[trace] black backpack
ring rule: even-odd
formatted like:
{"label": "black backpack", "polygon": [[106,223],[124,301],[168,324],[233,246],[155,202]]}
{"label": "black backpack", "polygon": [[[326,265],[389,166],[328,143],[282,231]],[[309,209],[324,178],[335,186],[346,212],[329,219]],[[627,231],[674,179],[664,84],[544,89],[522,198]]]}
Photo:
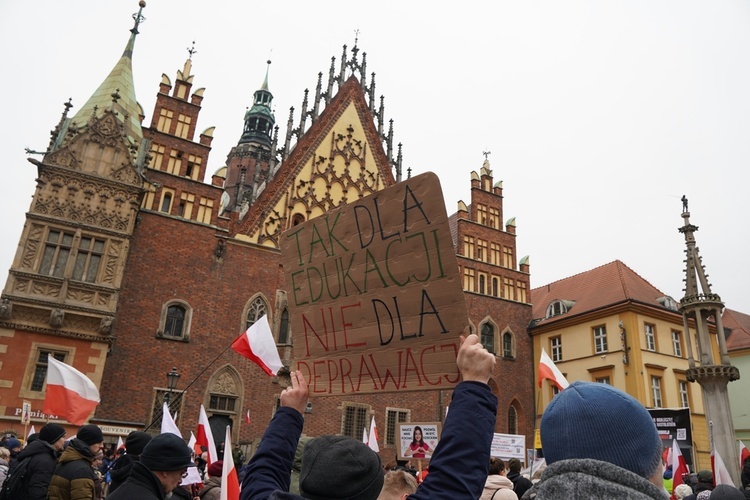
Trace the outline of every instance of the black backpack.
{"label": "black backpack", "polygon": [[11,500],[23,497],[25,490],[25,480],[30,460],[28,458],[16,463],[16,467],[9,471],[0,491],[0,500]]}

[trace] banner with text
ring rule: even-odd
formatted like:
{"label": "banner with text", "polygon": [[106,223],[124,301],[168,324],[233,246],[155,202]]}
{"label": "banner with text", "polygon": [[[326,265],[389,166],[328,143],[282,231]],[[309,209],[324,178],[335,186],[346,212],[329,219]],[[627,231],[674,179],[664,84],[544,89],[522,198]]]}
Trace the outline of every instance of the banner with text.
{"label": "banner with text", "polygon": [[692,468],[692,432],[690,412],[689,408],[684,408],[680,409],[648,409],[661,438],[665,448],[671,448],[673,440],[676,439],[687,464]]}
{"label": "banner with text", "polygon": [[506,461],[512,458],[516,458],[524,463],[528,463],[526,456],[526,438],[522,435],[517,435],[494,433],[491,448],[491,456],[502,459]]}
{"label": "banner with text", "polygon": [[295,366],[308,378],[310,396],[361,393],[428,390],[453,387],[460,379],[455,361],[460,335],[469,323],[440,184],[436,174],[428,172],[402,182],[289,229],[282,235],[281,250],[287,285],[295,350]]}

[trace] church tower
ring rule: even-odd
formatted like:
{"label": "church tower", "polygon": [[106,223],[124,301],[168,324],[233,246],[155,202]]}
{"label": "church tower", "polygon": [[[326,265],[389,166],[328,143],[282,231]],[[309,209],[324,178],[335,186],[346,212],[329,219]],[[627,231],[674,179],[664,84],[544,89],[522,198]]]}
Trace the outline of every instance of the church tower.
{"label": "church tower", "polygon": [[72,118],[67,117],[72,103],[67,103],[63,115],[41,160],[29,159],[38,169],[37,185],[3,293],[0,308],[0,352],[4,353],[0,383],[0,399],[5,410],[0,415],[12,415],[10,408],[24,400],[31,401],[32,414],[39,416],[44,398],[48,355],[74,366],[98,384],[101,379],[107,354],[113,343],[112,329],[121,289],[121,282],[143,191],[142,168],[146,157],[141,122],[143,113],[136,100],[132,74],[132,56],[145,2],[141,1],[129,39],[120,59],[92,96]]}
{"label": "church tower", "polygon": [[[721,316],[724,305],[719,295],[712,292],[694,235],[698,227],[690,223],[687,197],[682,196],[683,208],[682,217],[685,224],[678,230],[685,236],[686,246],[686,261],[685,296],[681,299],[679,308],[683,316],[684,330],[688,333],[690,324],[694,327],[698,360],[694,359],[693,354],[692,339],[690,335],[685,336],[687,342],[689,367],[685,376],[691,382],[698,382],[701,386],[707,420],[713,445],[724,461],[735,484],[741,484],[737,467],[738,459],[727,389],[727,384],[740,378],[739,370],[730,364]],[[712,338],[715,334],[716,343]],[[718,360],[716,355],[718,346]]]}

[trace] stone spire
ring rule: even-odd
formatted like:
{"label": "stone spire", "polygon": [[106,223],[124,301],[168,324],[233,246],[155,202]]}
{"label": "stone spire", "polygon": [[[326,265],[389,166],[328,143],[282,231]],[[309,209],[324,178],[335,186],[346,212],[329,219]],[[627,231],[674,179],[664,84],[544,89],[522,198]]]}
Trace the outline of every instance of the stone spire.
{"label": "stone spire", "polygon": [[[698,382],[702,390],[706,415],[712,434],[710,438],[725,464],[738,464],[737,450],[727,388],[727,384],[740,378],[739,370],[731,365],[727,350],[721,314],[724,306],[719,295],[711,291],[711,286],[697,246],[694,234],[699,228],[689,222],[688,199],[683,195],[682,200],[683,206],[682,217],[685,224],[678,231],[684,235],[686,243],[686,260],[685,295],[680,301],[680,309],[683,319],[689,366],[685,377],[691,382]],[[715,325],[719,359],[714,359],[715,348],[709,328],[709,321]],[[738,467],[728,466],[729,472],[735,484],[740,484]],[[698,359],[694,359],[692,342],[691,325],[695,336]]]}
{"label": "stone spire", "polygon": [[128,136],[136,146],[140,146],[143,136],[140,123],[142,111],[136,99],[132,70],[132,56],[136,37],[139,33],[138,27],[146,18],[141,14],[147,2],[140,0],[139,5],[139,11],[133,15],[134,23],[129,40],[121,57],[109,74],[90,98],[71,120],[79,128],[85,126],[90,120],[100,117],[104,111],[112,109],[118,113],[121,119],[125,121],[125,128]]}

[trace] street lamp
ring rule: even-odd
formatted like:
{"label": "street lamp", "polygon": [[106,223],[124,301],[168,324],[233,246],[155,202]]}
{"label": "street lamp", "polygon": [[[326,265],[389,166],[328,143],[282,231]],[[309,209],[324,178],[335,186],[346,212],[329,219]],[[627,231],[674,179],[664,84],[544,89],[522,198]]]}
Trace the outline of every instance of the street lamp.
{"label": "street lamp", "polygon": [[177,371],[176,367],[173,367],[170,372],[166,373],[167,379],[167,384],[168,392],[164,396],[164,401],[169,405],[172,391],[173,392],[177,385],[180,375]]}

